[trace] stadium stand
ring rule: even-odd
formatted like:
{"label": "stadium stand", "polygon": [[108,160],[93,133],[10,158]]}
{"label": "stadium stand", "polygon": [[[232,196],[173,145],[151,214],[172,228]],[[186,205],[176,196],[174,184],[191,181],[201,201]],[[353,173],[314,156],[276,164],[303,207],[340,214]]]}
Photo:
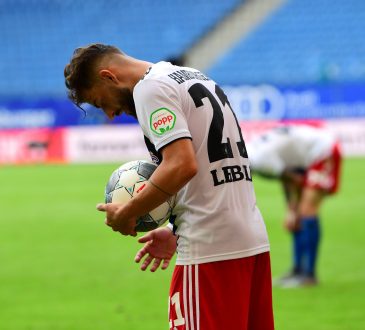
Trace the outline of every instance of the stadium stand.
{"label": "stadium stand", "polygon": [[3,78],[0,81],[0,95],[42,95],[53,96],[64,95],[62,71],[72,51],[75,47],[93,42],[116,44],[126,52],[139,58],[156,61],[180,55],[203,34],[237,6],[242,0],[210,1],[180,0],[176,1],[156,0],[119,1],[115,0],[104,1],[92,0],[88,1],[78,0],[2,0],[0,4],[0,26],[2,50],[0,54],[0,73]]}
{"label": "stadium stand", "polygon": [[344,1],[340,0],[288,0],[283,6],[255,30],[223,56],[208,70],[208,74],[221,83],[231,85],[246,83],[252,84],[269,83],[283,85],[304,84],[309,83],[347,81],[357,81],[365,78],[365,45],[364,41],[365,25],[365,1],[361,0]]}
{"label": "stadium stand", "polygon": [[[179,57],[220,21],[242,4],[242,0],[209,1],[180,0],[171,2],[166,0],[109,1],[89,0],[2,0],[0,4],[0,24],[2,51],[0,55],[0,96],[64,96],[62,70],[74,47],[92,42],[114,43],[128,53],[139,58],[155,61]],[[288,0],[284,5],[214,63],[207,71],[208,75],[225,85],[270,83],[280,85],[290,85],[334,81],[357,81],[365,78],[365,46],[363,39],[365,28],[365,2],[361,0],[342,1],[338,0],[308,0],[304,2],[299,0]]]}

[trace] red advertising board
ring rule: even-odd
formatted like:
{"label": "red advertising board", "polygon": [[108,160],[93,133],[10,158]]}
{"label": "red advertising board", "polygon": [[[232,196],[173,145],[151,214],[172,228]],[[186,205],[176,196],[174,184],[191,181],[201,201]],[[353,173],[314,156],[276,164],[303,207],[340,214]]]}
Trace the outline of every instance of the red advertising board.
{"label": "red advertising board", "polygon": [[20,164],[43,163],[61,163],[65,162],[64,143],[64,129],[62,128],[55,129],[45,128],[39,129],[32,129],[4,130],[0,131],[0,164]]}
{"label": "red advertising board", "polygon": [[[4,130],[0,130],[0,164],[22,164],[45,163],[96,163],[119,162],[136,159],[149,159],[142,132],[138,125],[98,125],[100,126],[56,128]],[[354,120],[333,120],[329,121],[317,120],[293,121],[284,123],[300,125],[304,124],[327,129],[329,133],[337,137],[342,147],[345,156],[365,156],[365,120],[358,119]],[[277,126],[282,125],[283,121],[244,121],[240,123],[243,136],[247,144],[255,136]]]}

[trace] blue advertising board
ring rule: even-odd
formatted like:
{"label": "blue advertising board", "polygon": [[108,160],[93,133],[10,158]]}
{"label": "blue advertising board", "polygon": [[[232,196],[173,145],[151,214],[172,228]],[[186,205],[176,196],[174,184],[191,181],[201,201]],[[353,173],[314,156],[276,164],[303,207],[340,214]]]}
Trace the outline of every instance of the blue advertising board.
{"label": "blue advertising board", "polygon": [[[314,119],[325,119],[365,117],[365,83],[350,83],[334,85],[320,85],[289,87],[281,87],[270,85],[246,86],[223,86],[224,89],[239,120],[291,120]],[[23,98],[15,98],[11,99],[0,99],[0,129],[56,127],[86,125],[127,123],[135,124],[136,120],[132,117],[124,115],[110,121],[101,110],[88,105],[84,107],[86,114],[79,109],[66,98],[56,98],[30,100]]]}
{"label": "blue advertising board", "polygon": [[112,120],[108,119],[101,110],[87,104],[83,105],[85,113],[66,98],[59,98],[39,99],[31,100],[23,98],[0,100],[0,129],[34,128],[51,127],[77,126],[82,125],[112,124],[127,123],[138,123],[133,117],[125,115],[120,116]]}
{"label": "blue advertising board", "polygon": [[240,120],[291,120],[314,119],[327,119],[344,118],[365,117],[365,83],[351,84],[325,85],[320,85],[289,87],[279,87],[271,85],[247,86],[225,86],[224,89],[230,101],[232,106]]}

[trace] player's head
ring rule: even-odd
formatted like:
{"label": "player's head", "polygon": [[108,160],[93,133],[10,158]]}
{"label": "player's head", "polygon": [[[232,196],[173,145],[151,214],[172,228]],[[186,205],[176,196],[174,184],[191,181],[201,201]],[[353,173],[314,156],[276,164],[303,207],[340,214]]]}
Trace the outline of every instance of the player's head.
{"label": "player's head", "polygon": [[135,108],[132,91],[130,87],[123,78],[121,71],[121,67],[126,60],[127,56],[120,50],[113,46],[95,43],[84,47],[77,48],[74,52],[70,62],[65,66],[64,73],[66,87],[68,88],[68,96],[75,104],[81,108],[81,104],[88,103],[102,109],[109,118],[111,118],[124,112],[131,115],[135,116]]}

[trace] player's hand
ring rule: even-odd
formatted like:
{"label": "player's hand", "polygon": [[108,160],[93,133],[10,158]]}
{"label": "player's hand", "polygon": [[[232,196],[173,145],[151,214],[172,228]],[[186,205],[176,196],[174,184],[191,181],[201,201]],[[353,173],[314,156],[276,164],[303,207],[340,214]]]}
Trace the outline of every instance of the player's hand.
{"label": "player's hand", "polygon": [[101,211],[106,213],[105,223],[115,231],[117,231],[124,235],[136,236],[137,234],[136,229],[135,231],[137,217],[129,218],[124,218],[121,211],[122,206],[120,204],[112,203],[106,204],[97,204],[97,210]]}
{"label": "player's hand", "polygon": [[157,270],[161,266],[162,271],[167,268],[176,250],[177,238],[168,227],[161,227],[163,228],[158,228],[149,232],[145,235],[139,238],[139,243],[146,243],[142,249],[140,249],[136,255],[135,260],[138,264],[144,256],[146,256],[141,265],[141,270],[146,270],[150,265],[150,271],[153,272]]}
{"label": "player's hand", "polygon": [[295,232],[299,230],[300,226],[299,218],[297,214],[293,211],[288,211],[286,216],[284,220],[284,228],[288,230],[290,232]]}

